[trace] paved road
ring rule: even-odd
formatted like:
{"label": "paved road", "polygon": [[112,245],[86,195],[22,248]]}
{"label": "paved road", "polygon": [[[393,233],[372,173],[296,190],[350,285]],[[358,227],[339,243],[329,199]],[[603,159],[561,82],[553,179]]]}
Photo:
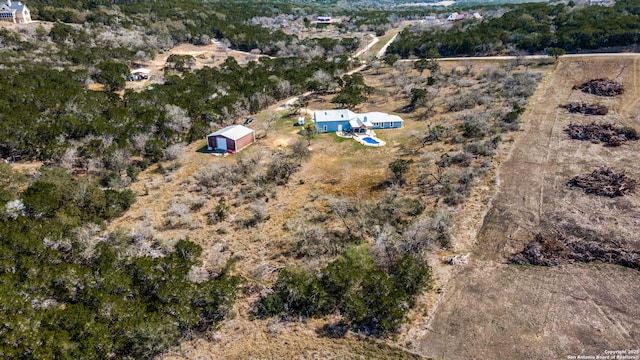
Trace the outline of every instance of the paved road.
{"label": "paved road", "polygon": [[[368,45],[364,48],[355,53],[352,57],[352,58],[356,58],[360,56],[364,53],[366,52],[379,41],[379,38],[372,34],[370,34],[368,35],[372,38],[371,43],[367,44]],[[386,44],[385,47],[387,46]]]}
{"label": "paved road", "polygon": [[389,46],[397,37],[399,33],[396,33],[381,49],[377,54],[376,56],[379,58],[381,58],[385,55],[386,51]]}
{"label": "paved road", "polygon": [[[551,57],[547,55],[527,55],[523,56],[491,56],[469,57],[457,57],[439,58],[436,60],[443,61],[454,61],[477,60],[514,60],[518,58],[526,60],[535,60],[550,59]],[[640,53],[587,53],[585,54],[568,54],[560,56],[560,58],[576,58],[599,57],[616,57],[627,56],[629,57],[640,56]],[[402,59],[401,62],[412,62],[419,59]]]}

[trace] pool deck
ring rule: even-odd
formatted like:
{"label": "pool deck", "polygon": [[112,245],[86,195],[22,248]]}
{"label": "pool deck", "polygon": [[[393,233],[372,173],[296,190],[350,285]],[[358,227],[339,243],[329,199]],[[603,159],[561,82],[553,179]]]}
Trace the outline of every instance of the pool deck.
{"label": "pool deck", "polygon": [[[365,146],[378,147],[385,146],[386,142],[376,137],[374,131],[370,130],[365,133],[361,134],[352,134],[351,137],[358,142]],[[369,143],[364,140],[364,138],[370,138],[377,142],[378,143]]]}

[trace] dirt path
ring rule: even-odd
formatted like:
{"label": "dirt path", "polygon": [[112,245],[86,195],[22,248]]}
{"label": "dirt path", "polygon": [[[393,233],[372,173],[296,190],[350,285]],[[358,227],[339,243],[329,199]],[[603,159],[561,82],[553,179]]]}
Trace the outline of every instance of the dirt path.
{"label": "dirt path", "polygon": [[163,76],[162,70],[165,66],[168,58],[172,55],[190,55],[194,57],[196,61],[193,69],[200,69],[204,67],[218,66],[228,57],[232,57],[241,64],[248,59],[256,58],[260,55],[256,55],[236,50],[224,50],[217,45],[212,41],[209,45],[180,44],[165,53],[159,54],[144,67],[151,70],[149,80],[139,81],[127,82],[126,89],[141,89],[153,82],[161,80]]}
{"label": "dirt path", "polygon": [[[540,359],[565,358],[569,355],[600,355],[605,350],[635,348],[640,341],[640,300],[634,294],[640,287],[640,272],[612,265],[595,264],[565,265],[553,268],[507,265],[511,254],[520,251],[538,231],[560,228],[616,239],[629,248],[640,248],[636,235],[640,228],[640,201],[637,196],[614,199],[602,199],[569,189],[564,185],[570,176],[591,171],[597,166],[607,164],[639,179],[640,173],[633,165],[640,146],[633,144],[617,148],[607,148],[599,144],[568,140],[562,129],[570,122],[589,122],[597,119],[565,113],[558,105],[572,100],[606,104],[613,110],[610,114],[596,120],[638,126],[637,59],[622,56],[618,58],[596,57],[588,59],[566,59],[561,61],[554,74],[543,82],[530,101],[530,110],[524,116],[522,130],[515,143],[510,157],[499,167],[498,191],[478,236],[472,263],[457,274],[449,283],[438,308],[426,324],[426,334],[414,345],[416,350],[427,356],[449,359],[478,359],[495,358]],[[624,96],[613,98],[599,98],[570,88],[589,79],[601,77],[615,78],[617,74],[627,90]]]}
{"label": "dirt path", "polygon": [[[392,29],[387,36],[391,35],[389,39],[385,40],[380,50],[377,51],[376,55],[378,58],[382,58],[386,52],[386,49],[396,38],[401,30],[415,22],[411,21],[405,21],[400,27]],[[371,49],[379,43],[381,39],[371,34],[372,40],[366,47],[354,54],[353,58],[362,57],[366,58]],[[282,101],[274,108],[277,110],[282,111],[286,110],[294,104],[298,100],[299,96],[295,96]],[[366,63],[348,72],[345,74],[350,75],[362,71],[368,67]],[[314,92],[308,92],[302,95],[305,97],[312,95]]]}

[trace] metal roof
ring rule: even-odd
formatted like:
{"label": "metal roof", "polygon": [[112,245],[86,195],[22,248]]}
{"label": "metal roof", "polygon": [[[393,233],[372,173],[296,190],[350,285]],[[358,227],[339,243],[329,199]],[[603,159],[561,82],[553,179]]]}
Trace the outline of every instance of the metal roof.
{"label": "metal roof", "polygon": [[25,7],[23,3],[19,2],[6,1],[4,2],[0,2],[0,6],[4,6],[3,5],[9,8],[12,12],[19,11],[17,12],[22,12],[24,8]]}
{"label": "metal roof", "polygon": [[357,119],[350,120],[349,123],[352,128],[359,128],[363,126],[369,128],[373,127],[373,124],[370,122],[366,120],[364,120],[364,121],[359,118],[355,118]]}
{"label": "metal roof", "polygon": [[319,122],[344,121],[348,121],[352,119],[356,118],[357,115],[351,111],[347,109],[338,109],[334,110],[319,110],[314,112],[314,121]]}
{"label": "metal roof", "polygon": [[380,112],[370,112],[357,115],[366,122],[376,123],[379,122],[403,122],[403,119],[396,115],[392,115]]}
{"label": "metal roof", "polygon": [[251,129],[240,125],[232,125],[221,129],[213,133],[208,135],[207,137],[214,136],[222,136],[235,141],[249,134],[255,132]]}

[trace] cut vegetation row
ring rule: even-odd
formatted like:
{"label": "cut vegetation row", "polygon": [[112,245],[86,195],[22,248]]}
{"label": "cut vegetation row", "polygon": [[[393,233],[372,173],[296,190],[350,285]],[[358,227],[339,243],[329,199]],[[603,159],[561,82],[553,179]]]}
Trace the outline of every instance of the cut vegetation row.
{"label": "cut vegetation row", "polygon": [[621,248],[618,244],[601,239],[596,241],[574,238],[567,238],[557,234],[549,235],[537,234],[532,242],[528,244],[522,252],[514,255],[510,262],[517,264],[527,264],[543,266],[555,266],[565,263],[599,261],[605,263],[615,264],[634,269],[640,269],[640,252]]}
{"label": "cut vegetation row", "polygon": [[620,83],[602,78],[590,80],[580,85],[576,85],[573,89],[579,89],[584,92],[595,95],[600,96],[610,97],[623,94],[624,92],[624,86]]}
{"label": "cut vegetation row", "polygon": [[586,115],[604,115],[608,114],[608,106],[601,104],[590,104],[582,102],[571,102],[571,103],[560,105],[560,107],[566,109],[571,113],[580,113]]}
{"label": "cut vegetation row", "polygon": [[628,141],[633,140],[638,140],[638,133],[634,128],[628,127],[620,127],[610,123],[596,123],[595,122],[588,124],[578,124],[570,123],[564,130],[571,138],[577,140],[602,142],[609,146],[619,146]]}
{"label": "cut vegetation row", "polygon": [[603,196],[612,197],[622,196],[634,192],[637,184],[636,180],[630,178],[623,173],[617,173],[606,167],[602,167],[589,174],[574,176],[566,185],[583,189],[585,193]]}

